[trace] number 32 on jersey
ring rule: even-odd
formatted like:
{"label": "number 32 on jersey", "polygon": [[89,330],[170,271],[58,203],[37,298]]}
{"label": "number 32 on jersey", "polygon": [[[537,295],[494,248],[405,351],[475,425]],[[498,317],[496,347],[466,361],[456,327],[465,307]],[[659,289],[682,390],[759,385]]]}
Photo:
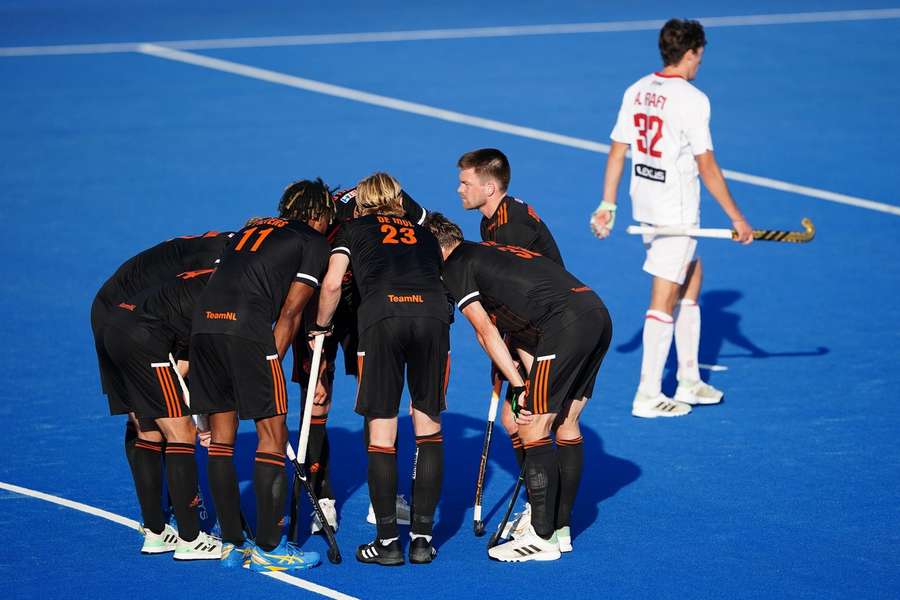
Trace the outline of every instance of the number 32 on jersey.
{"label": "number 32 on jersey", "polygon": [[638,130],[638,135],[636,143],[637,151],[655,158],[661,158],[663,153],[655,148],[662,137],[663,120],[659,116],[642,113],[637,113],[633,115],[634,123]]}

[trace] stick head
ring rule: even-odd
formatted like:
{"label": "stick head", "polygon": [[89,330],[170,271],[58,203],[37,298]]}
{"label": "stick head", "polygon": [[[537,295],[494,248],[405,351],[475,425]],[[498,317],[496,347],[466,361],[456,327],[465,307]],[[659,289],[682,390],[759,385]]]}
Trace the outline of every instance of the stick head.
{"label": "stick head", "polygon": [[485,526],[484,521],[478,520],[480,521],[475,521],[473,525],[474,533],[477,537],[482,537],[485,533]]}
{"label": "stick head", "polygon": [[342,558],[338,548],[329,548],[328,553],[327,551],[327,556],[329,560],[332,564],[339,564],[342,562]]}

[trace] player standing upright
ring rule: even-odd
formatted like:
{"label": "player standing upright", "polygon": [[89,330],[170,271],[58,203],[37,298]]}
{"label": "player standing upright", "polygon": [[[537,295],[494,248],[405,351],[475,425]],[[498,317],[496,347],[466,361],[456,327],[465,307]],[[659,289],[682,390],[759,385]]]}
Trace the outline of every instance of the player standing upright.
{"label": "player standing upright", "polygon": [[412,406],[412,421],[416,436],[416,455],[409,560],[414,563],[430,563],[437,554],[431,542],[434,515],[440,495],[443,471],[443,444],[441,422],[449,373],[449,313],[446,295],[440,276],[441,258],[439,246],[432,233],[403,217],[400,184],[387,173],[377,173],[358,183],[357,218],[346,224],[336,238],[320,297],[316,328],[310,334],[328,332],[340,298],[343,278],[350,267],[360,294],[358,313],[359,340],[356,412],[365,417],[368,434],[368,489],[376,517],[376,539],[359,547],[356,554],[358,561],[383,565],[398,565],[404,562],[396,515],[397,471],[396,450],[397,420],[406,371]]}
{"label": "player standing upright", "polygon": [[[752,241],[752,229],[732,197],[714,155],[709,125],[710,105],[708,97],[691,84],[700,66],[706,42],[703,26],[697,21],[670,19],[659,33],[659,47],[664,65],[663,70],[643,77],[626,90],[614,129],[605,173],[602,202],[591,216],[591,228],[600,239],[608,236],[614,223],[617,190],[624,166],[626,151],[631,148],[633,167],[630,188],[634,220],[651,225],[699,225],[700,178],[731,221],[738,234],[737,241],[747,244]],[[719,403],[724,393],[700,380],[698,361],[700,325],[700,310],[697,304],[702,281],[702,267],[699,257],[695,257],[696,239],[684,236],[647,236],[643,237],[647,255],[643,269],[653,276],[650,305],[645,318],[640,383],[632,405],[632,415],[646,418],[682,416],[690,412],[690,405]],[[674,335],[678,359],[678,387],[673,401],[662,393],[661,384],[663,370]],[[673,320],[676,302],[680,308]]]}
{"label": "player standing upright", "polygon": [[[325,369],[319,378],[311,417],[307,455],[310,481],[324,515],[336,532],[338,521],[334,495],[329,482],[330,450],[326,425],[332,402],[332,394],[338,345],[343,349],[345,374],[357,377],[357,351],[359,339],[357,313],[360,301],[358,289],[353,280],[352,271],[348,270],[342,281],[340,299],[332,321],[333,332],[325,340],[322,359]],[[311,309],[305,312],[303,328],[298,334],[292,346],[294,362],[292,380],[299,383],[304,398],[312,355],[306,333],[315,326],[316,311]],[[335,191],[335,218],[325,235],[334,248],[341,229],[357,217],[357,187]],[[402,216],[418,225],[422,224],[428,213],[405,191],[401,189]],[[397,495],[397,523],[407,525],[410,518],[410,508],[403,495]],[[311,523],[311,533],[318,533],[322,527],[314,511]],[[294,191],[291,186],[285,192],[281,203],[290,201]],[[370,504],[367,521],[375,525],[376,520],[373,508]],[[299,482],[295,482],[295,496],[300,493]]]}
{"label": "player standing upright", "polygon": [[[318,563],[317,553],[304,553],[281,537],[281,524],[287,492],[285,467],[287,395],[281,362],[299,326],[303,309],[316,288],[327,263],[328,243],[322,234],[334,216],[332,196],[321,180],[300,182],[292,202],[282,205],[280,217],[253,219],[237,233],[196,305],[190,349],[191,379],[194,412],[209,413],[212,437],[209,449],[208,476],[223,535],[222,566],[238,566],[250,554],[250,569],[278,571],[307,568]],[[258,438],[253,479],[257,511],[256,547],[244,541],[240,517],[240,496],[233,459],[234,445],[239,419],[254,419]]]}

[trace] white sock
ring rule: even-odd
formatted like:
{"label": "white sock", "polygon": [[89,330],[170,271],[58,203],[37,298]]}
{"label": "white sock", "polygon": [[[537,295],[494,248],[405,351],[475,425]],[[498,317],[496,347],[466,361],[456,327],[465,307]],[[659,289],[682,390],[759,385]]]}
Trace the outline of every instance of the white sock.
{"label": "white sock", "polygon": [[410,536],[411,540],[414,540],[418,538],[423,538],[428,542],[430,543],[432,539],[432,535],[416,534],[410,532]]}
{"label": "white sock", "polygon": [[662,374],[671,345],[673,334],[673,320],[671,316],[661,311],[653,310],[647,310],[645,317],[645,322],[643,332],[643,352],[639,391],[651,397],[660,395]]}
{"label": "white sock", "polygon": [[682,381],[690,381],[695,382],[700,380],[698,364],[698,357],[701,319],[699,306],[693,300],[683,299],[680,303],[679,309],[675,319],[674,334],[678,364],[677,380]]}

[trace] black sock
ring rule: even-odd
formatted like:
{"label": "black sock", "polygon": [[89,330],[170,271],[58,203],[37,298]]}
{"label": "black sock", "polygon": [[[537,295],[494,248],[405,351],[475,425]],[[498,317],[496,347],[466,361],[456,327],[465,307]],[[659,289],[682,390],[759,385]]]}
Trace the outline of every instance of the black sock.
{"label": "black sock", "polygon": [[133,477],[136,491],[141,508],[142,518],[145,527],[154,533],[161,534],[165,527],[166,521],[161,503],[163,486],[162,465],[162,443],[139,439],[135,442],[133,456],[134,460]]}
{"label": "black sock", "polygon": [[240,493],[233,459],[234,445],[212,442],[208,449],[208,460],[207,467],[208,479],[221,532],[223,541],[239,545],[243,543],[244,539],[240,514]]}
{"label": "black sock", "polygon": [[397,469],[396,458],[396,449],[392,447],[368,446],[368,481],[370,497],[376,517],[377,535],[378,539],[389,539],[399,537],[396,518]]}
{"label": "black sock", "polygon": [[411,534],[432,535],[434,515],[440,497],[443,477],[443,464],[444,458],[442,433],[438,432],[431,435],[416,437],[416,456],[414,470],[413,495]]}
{"label": "black sock", "polygon": [[327,498],[334,498],[328,477],[330,449],[326,426],[327,416],[311,417],[307,451],[307,457],[308,473],[311,485],[318,499]]}
{"label": "black sock", "polygon": [[282,520],[287,492],[287,481],[285,469],[285,455],[281,454],[257,451],[255,455],[253,482],[256,499],[257,509],[256,544],[265,551],[271,551],[278,545],[282,532]]}
{"label": "black sock", "polygon": [[136,428],[130,419],[126,423],[124,443],[124,449],[127,461],[133,474],[135,463],[134,464],[135,445],[138,439],[138,433]]}
{"label": "black sock", "polygon": [[199,533],[199,518],[195,509],[197,502],[198,484],[197,467],[195,457],[195,449],[193,444],[169,442],[166,447],[167,479],[170,497],[178,526],[179,536],[186,541],[192,541],[196,539]]}
{"label": "black sock", "polygon": [[579,437],[573,440],[564,440],[557,438],[559,467],[559,496],[556,521],[556,529],[570,525],[571,514],[579,486],[582,473],[584,449],[583,444],[583,437]]}
{"label": "black sock", "polygon": [[548,436],[536,441],[526,444],[525,473],[525,481],[531,506],[531,521],[536,533],[544,539],[549,539],[555,531],[556,498],[559,479],[559,468],[557,452]]}

